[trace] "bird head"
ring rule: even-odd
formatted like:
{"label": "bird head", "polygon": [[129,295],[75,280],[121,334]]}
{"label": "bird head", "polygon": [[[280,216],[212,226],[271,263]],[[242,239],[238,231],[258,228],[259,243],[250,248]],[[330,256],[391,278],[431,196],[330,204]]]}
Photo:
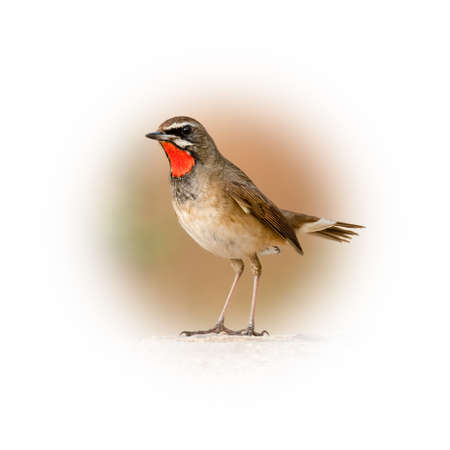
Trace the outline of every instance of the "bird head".
{"label": "bird head", "polygon": [[186,175],[190,172],[196,164],[208,165],[213,163],[217,159],[218,153],[215,143],[201,123],[189,117],[183,116],[178,116],[167,120],[160,125],[157,131],[147,134],[146,137],[159,141],[165,152],[169,160],[172,176],[176,178]]}

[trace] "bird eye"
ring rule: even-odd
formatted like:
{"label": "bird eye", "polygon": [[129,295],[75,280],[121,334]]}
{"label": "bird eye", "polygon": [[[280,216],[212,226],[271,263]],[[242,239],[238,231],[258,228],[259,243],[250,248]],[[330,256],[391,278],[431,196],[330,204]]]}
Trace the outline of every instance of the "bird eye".
{"label": "bird eye", "polygon": [[182,127],[182,133],[185,135],[189,135],[192,131],[192,127],[190,125],[186,125]]}

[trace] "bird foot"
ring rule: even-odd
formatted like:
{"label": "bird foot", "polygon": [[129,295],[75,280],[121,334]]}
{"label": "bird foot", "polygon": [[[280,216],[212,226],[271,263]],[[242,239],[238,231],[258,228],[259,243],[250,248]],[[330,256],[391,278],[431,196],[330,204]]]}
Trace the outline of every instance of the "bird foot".
{"label": "bird foot", "polygon": [[216,324],[216,326],[208,330],[186,331],[182,331],[179,336],[188,336],[199,335],[210,334],[214,333],[217,334],[224,333],[230,335],[240,335],[242,330],[238,331],[231,330],[224,326],[223,322],[220,322]]}
{"label": "bird foot", "polygon": [[250,336],[260,336],[269,335],[269,332],[266,330],[260,331],[262,332],[257,332],[255,331],[253,326],[249,326],[248,328],[240,330],[238,333],[241,335]]}

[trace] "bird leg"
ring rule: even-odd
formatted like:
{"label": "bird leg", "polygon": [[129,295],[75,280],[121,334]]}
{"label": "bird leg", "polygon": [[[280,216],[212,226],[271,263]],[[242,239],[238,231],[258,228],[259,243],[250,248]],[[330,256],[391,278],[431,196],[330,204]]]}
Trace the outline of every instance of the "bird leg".
{"label": "bird leg", "polygon": [[189,331],[182,331],[180,335],[188,336],[214,333],[218,334],[223,332],[229,335],[239,335],[241,331],[234,331],[225,327],[224,322],[224,318],[225,314],[236,285],[242,274],[244,269],[244,262],[240,259],[230,259],[232,267],[235,272],[235,276],[232,285],[228,294],[224,305],[217,322],[216,326],[212,328],[207,330]]}
{"label": "bird leg", "polygon": [[254,328],[255,328],[255,318],[256,296],[257,290],[262,270],[261,264],[256,254],[255,254],[250,257],[251,267],[252,272],[254,276],[253,290],[252,295],[252,301],[250,315],[249,324],[247,328],[239,331],[239,334],[243,335],[254,336],[262,336],[265,334],[269,335],[268,331],[264,330],[261,332],[256,332]]}

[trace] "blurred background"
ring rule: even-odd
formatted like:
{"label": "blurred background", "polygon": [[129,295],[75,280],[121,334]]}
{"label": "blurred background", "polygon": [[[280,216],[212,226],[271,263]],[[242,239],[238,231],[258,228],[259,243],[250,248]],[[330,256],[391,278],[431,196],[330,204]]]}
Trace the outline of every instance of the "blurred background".
{"label": "blurred background", "polygon": [[[144,134],[157,128],[162,121],[174,115],[188,115],[198,119],[206,126],[222,153],[245,171],[267,196],[282,208],[349,222],[369,224],[361,194],[367,190],[360,169],[337,137],[326,134],[326,127],[319,117],[311,117],[301,99],[287,93],[275,83],[264,92],[242,89],[242,84],[218,79],[219,89],[211,89],[205,96],[204,85],[197,84],[195,98],[185,95],[179,86],[169,86],[166,93],[158,91],[157,100],[161,102],[161,108],[154,108],[155,98],[149,95],[150,107],[134,117],[125,117],[120,137],[112,149],[117,156],[110,173],[111,192],[106,199],[101,234],[107,241],[106,263],[114,261],[116,271],[112,279],[123,278],[130,289],[120,308],[134,322],[133,330],[144,334],[176,333],[183,329],[206,329],[215,324],[234,275],[227,260],[209,254],[195,243],[179,226],[171,205],[168,179],[169,169],[168,162],[160,146],[144,138]],[[350,245],[336,243],[309,236],[300,236],[306,256],[300,257],[286,245],[280,255],[262,257],[264,275],[258,297],[257,312],[258,324],[274,333],[317,332],[324,318],[349,317],[348,311],[362,306],[352,304],[340,294],[339,288],[360,277],[362,251],[368,246],[357,239]],[[247,270],[233,299],[227,321],[229,326],[239,329],[246,326],[249,314],[252,280]],[[347,292],[351,300],[352,292],[350,288]],[[330,328],[330,320],[326,320],[326,327]],[[362,153],[363,149],[353,150]]]}

